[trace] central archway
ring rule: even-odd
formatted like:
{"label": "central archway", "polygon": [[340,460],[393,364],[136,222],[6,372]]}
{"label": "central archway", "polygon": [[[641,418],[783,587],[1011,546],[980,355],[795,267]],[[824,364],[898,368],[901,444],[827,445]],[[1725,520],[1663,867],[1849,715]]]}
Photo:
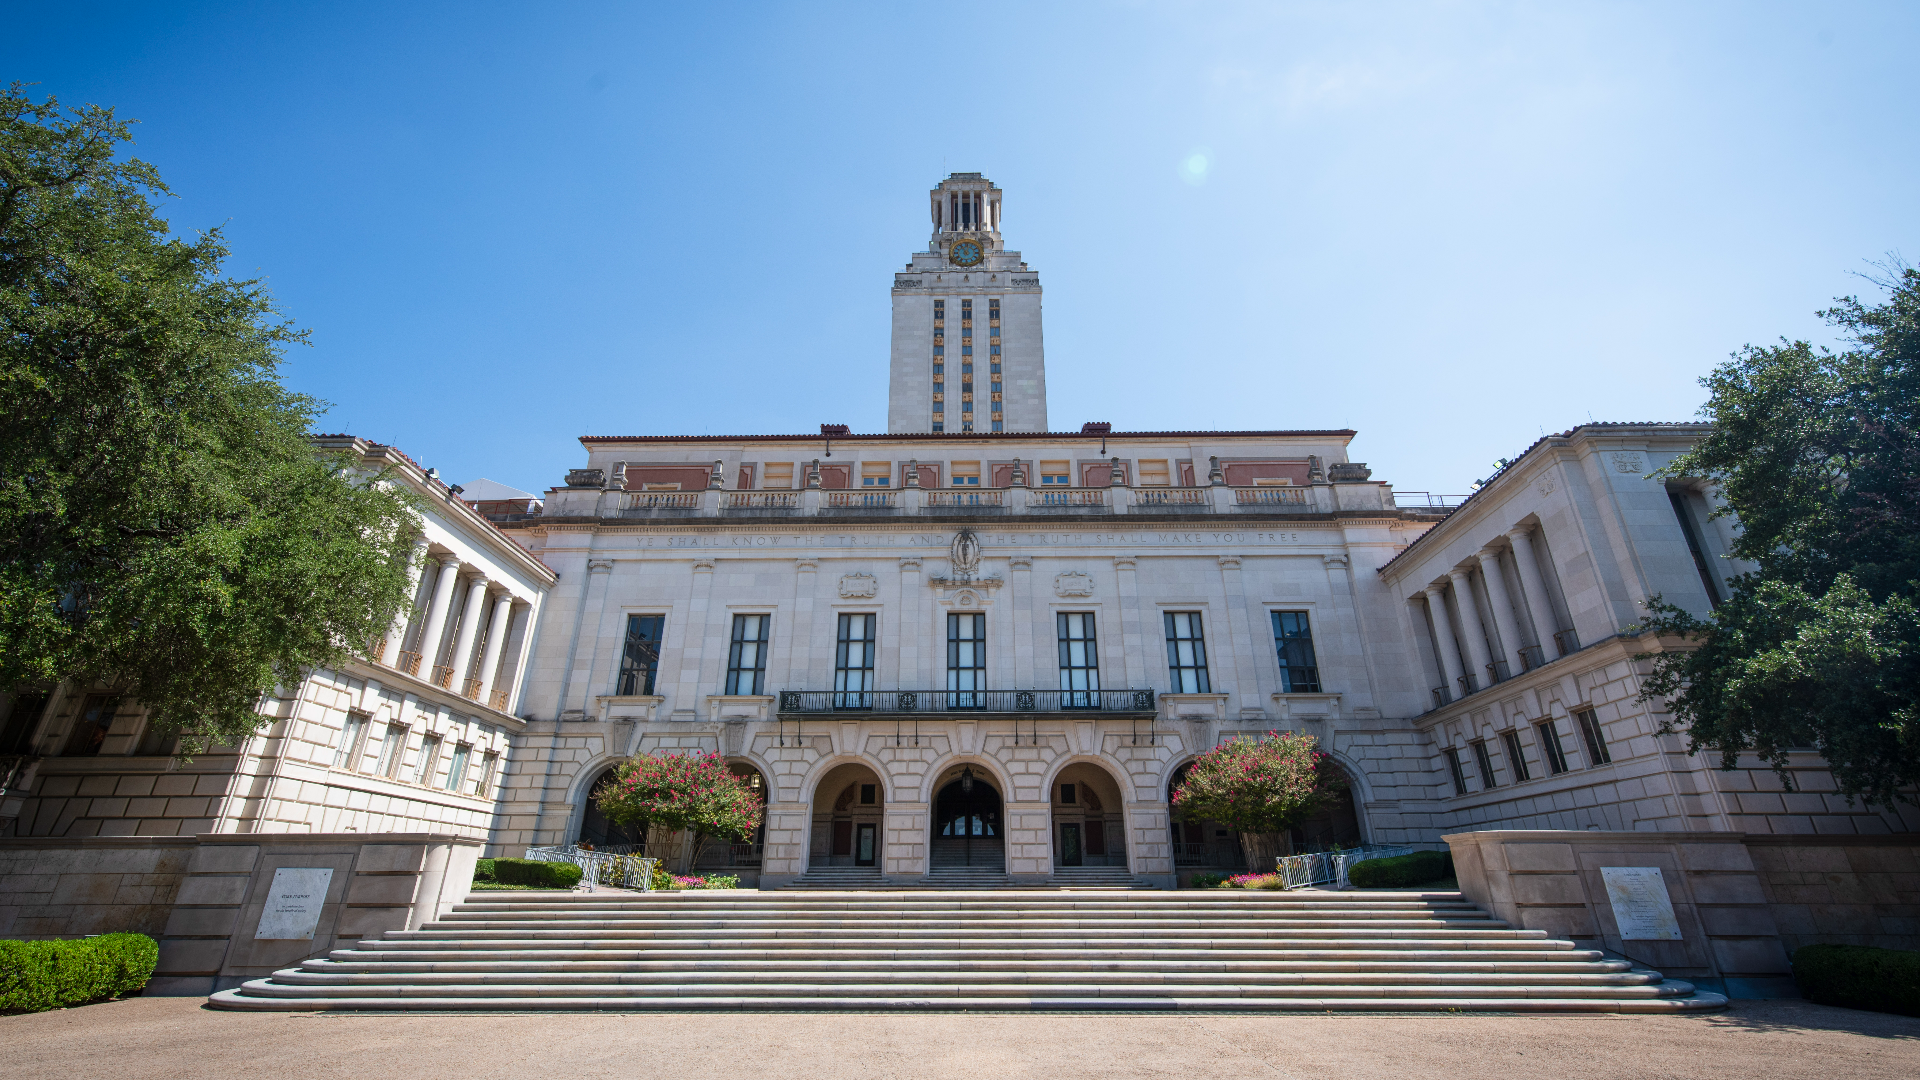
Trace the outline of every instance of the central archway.
{"label": "central archway", "polygon": [[884,827],[884,787],[875,771],[864,764],[849,761],[829,769],[815,790],[809,858],[809,867],[877,867],[882,865],[881,844]]}
{"label": "central archway", "polygon": [[929,869],[981,869],[1005,871],[1005,849],[1001,794],[984,772],[963,764],[947,771],[935,797]]}
{"label": "central archway", "polygon": [[1122,795],[1119,782],[1104,767],[1085,761],[1067,764],[1054,778],[1050,797],[1054,867],[1124,867],[1128,865]]}

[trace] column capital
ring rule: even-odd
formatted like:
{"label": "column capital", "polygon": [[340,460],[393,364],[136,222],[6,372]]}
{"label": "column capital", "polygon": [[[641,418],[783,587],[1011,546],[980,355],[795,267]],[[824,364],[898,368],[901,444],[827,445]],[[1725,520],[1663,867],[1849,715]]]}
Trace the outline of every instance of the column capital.
{"label": "column capital", "polygon": [[589,558],[587,562],[587,568],[590,573],[605,573],[610,572],[614,564],[614,560],[610,558]]}

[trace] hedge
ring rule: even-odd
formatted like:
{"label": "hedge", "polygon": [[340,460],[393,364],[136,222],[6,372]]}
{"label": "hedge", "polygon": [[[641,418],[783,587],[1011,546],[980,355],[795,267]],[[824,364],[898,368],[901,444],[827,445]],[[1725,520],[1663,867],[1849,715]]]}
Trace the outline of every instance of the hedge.
{"label": "hedge", "polygon": [[138,991],[147,983],[157,965],[158,949],[154,939],[138,933],[118,933],[73,940],[35,941],[0,941],[0,1011],[33,1012],[105,1000]]}
{"label": "hedge", "polygon": [[1451,852],[1419,851],[1408,855],[1365,860],[1348,867],[1348,879],[1353,886],[1361,888],[1400,888],[1422,884],[1451,876],[1453,872]]}
{"label": "hedge", "polygon": [[[571,889],[577,885],[583,876],[582,868],[571,863],[505,858],[484,860],[491,863],[491,879],[500,884],[528,885],[559,889]],[[477,867],[475,880],[480,880]]]}
{"label": "hedge", "polygon": [[496,883],[495,872],[495,859],[482,858],[477,860],[473,877],[474,883]]}
{"label": "hedge", "polygon": [[1920,952],[1850,945],[1811,945],[1795,950],[1791,957],[1792,974],[1803,996],[1820,1004],[1920,1017]]}

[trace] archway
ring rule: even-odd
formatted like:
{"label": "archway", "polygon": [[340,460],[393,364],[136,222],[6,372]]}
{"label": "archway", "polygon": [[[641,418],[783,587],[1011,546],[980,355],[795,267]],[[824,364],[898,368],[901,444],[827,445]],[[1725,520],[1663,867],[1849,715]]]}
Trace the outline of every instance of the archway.
{"label": "archway", "polygon": [[1237,872],[1246,870],[1245,856],[1237,835],[1220,822],[1187,816],[1173,806],[1173,794],[1179,787],[1193,763],[1189,761],[1175,769],[1168,782],[1166,796],[1170,809],[1171,844],[1176,872],[1203,870],[1225,872]]}
{"label": "archway", "polygon": [[602,771],[589,787],[576,841],[579,846],[590,846],[597,850],[621,854],[644,853],[645,839],[636,828],[609,821],[601,811],[596,797],[602,788],[615,779],[616,767],[608,767]]}
{"label": "archway", "polygon": [[884,814],[884,786],[875,772],[865,764],[849,762],[834,767],[827,772],[815,789],[809,857],[810,867],[879,867],[882,863],[882,842]]}
{"label": "archway", "polygon": [[761,824],[752,835],[740,840],[724,837],[707,838],[693,864],[696,871],[727,871],[756,870],[761,866],[766,826],[765,808],[769,798],[769,787],[760,771],[750,762],[736,759],[727,762],[728,771],[745,780],[749,788],[757,793],[762,807]]}
{"label": "archway", "polygon": [[1105,768],[1090,762],[1069,763],[1055,776],[1050,794],[1054,867],[1126,867],[1128,863],[1125,840],[1124,805],[1120,784]]}
{"label": "archway", "polygon": [[1343,790],[1337,794],[1331,803],[1316,814],[1296,824],[1292,830],[1293,850],[1298,853],[1326,852],[1335,847],[1350,848],[1363,845],[1364,837],[1359,823],[1353,783],[1349,774],[1331,760],[1324,760],[1320,767],[1338,776],[1344,783]]}
{"label": "archway", "polygon": [[1001,793],[983,771],[963,763],[950,769],[942,775],[934,802],[929,869],[980,869],[1005,871],[1005,848]]}

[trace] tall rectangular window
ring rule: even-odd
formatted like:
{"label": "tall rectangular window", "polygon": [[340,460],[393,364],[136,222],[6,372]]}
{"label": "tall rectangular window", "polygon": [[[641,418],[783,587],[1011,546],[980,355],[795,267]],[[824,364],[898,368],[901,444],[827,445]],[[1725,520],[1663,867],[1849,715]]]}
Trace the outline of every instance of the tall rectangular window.
{"label": "tall rectangular window", "polygon": [[751,615],[736,614],[733,619],[728,668],[724,691],[725,695],[758,695],[763,693],[764,673],[771,617],[765,614]]}
{"label": "tall rectangular window", "polygon": [[1455,796],[1464,796],[1468,791],[1463,766],[1458,749],[1454,747],[1447,747],[1444,752],[1448,766]]}
{"label": "tall rectangular window", "polygon": [[620,696],[653,695],[659,660],[659,651],[664,625],[664,615],[629,615],[617,690]]}
{"label": "tall rectangular window", "polygon": [[1605,739],[1604,733],[1594,711],[1590,709],[1574,710],[1573,715],[1580,730],[1588,753],[1588,766],[1593,767],[1611,762],[1610,752]]}
{"label": "tall rectangular window", "polygon": [[347,716],[333,762],[333,768],[353,770],[357,764],[369,717],[365,713],[349,712]]}
{"label": "tall rectangular window", "polygon": [[1198,612],[1165,612],[1164,619],[1172,693],[1210,693],[1210,687],[1203,631],[1202,614]]}
{"label": "tall rectangular window", "polygon": [[954,614],[947,615],[947,690],[955,692],[949,694],[948,708],[985,708],[985,684],[986,635],[984,613]]}
{"label": "tall rectangular window", "polygon": [[1566,772],[1568,768],[1561,743],[1553,721],[1548,719],[1536,725],[1536,732],[1551,776]]}
{"label": "tall rectangular window", "polygon": [[1271,617],[1280,666],[1282,691],[1289,693],[1321,693],[1321,688],[1311,634],[1309,616],[1307,612],[1273,612]]}
{"label": "tall rectangular window", "polygon": [[1515,782],[1526,782],[1530,777],[1517,731],[1511,730],[1501,733],[1502,746]]}
{"label": "tall rectangular window", "polygon": [[1064,691],[1062,705],[1068,708],[1090,708],[1098,706],[1100,686],[1097,655],[1096,614],[1089,612],[1060,612],[1057,617],[1060,689]]}
{"label": "tall rectangular window", "polygon": [[376,772],[381,777],[394,778],[403,759],[408,731],[406,727],[396,724],[388,724],[383,737]]}
{"label": "tall rectangular window", "polygon": [[498,764],[499,753],[493,751],[489,751],[483,754],[481,772],[474,789],[473,794],[485,797],[491,789]]}
{"label": "tall rectangular window", "polygon": [[1716,608],[1721,605],[1721,597],[1715,574],[1709,563],[1685,496],[1680,492],[1668,490],[1670,505],[1683,534],[1693,563],[1711,605]]}
{"label": "tall rectangular window", "polygon": [[118,695],[89,695],[83,703],[67,740],[64,756],[96,756],[100,753],[118,710],[119,700]]}
{"label": "tall rectangular window", "polygon": [[834,708],[863,709],[872,707],[871,691],[874,687],[874,664],[877,645],[875,632],[877,617],[873,614],[839,614],[834,680]]}
{"label": "tall rectangular window", "polygon": [[1495,774],[1489,751],[1484,740],[1475,740],[1470,744],[1474,754],[1476,769],[1479,775],[1482,789],[1490,789],[1496,786]]}
{"label": "tall rectangular window", "polygon": [[446,790],[458,793],[464,780],[471,752],[471,745],[462,743],[455,746],[444,786]]}
{"label": "tall rectangular window", "polygon": [[434,776],[442,740],[439,736],[425,735],[422,741],[419,760],[414,779],[417,784],[428,785]]}

